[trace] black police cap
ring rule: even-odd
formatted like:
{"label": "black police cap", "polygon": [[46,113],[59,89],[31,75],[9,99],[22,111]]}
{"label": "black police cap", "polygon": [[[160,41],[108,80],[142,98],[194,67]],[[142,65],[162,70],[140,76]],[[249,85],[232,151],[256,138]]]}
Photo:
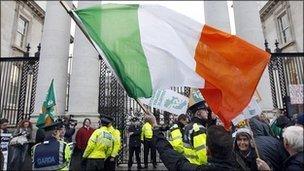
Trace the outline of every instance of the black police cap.
{"label": "black police cap", "polygon": [[49,131],[61,129],[62,128],[64,123],[60,120],[58,120],[54,122],[50,125],[46,126],[45,126],[42,128],[46,131]]}
{"label": "black police cap", "polygon": [[113,118],[108,115],[102,114],[100,114],[100,122],[103,123],[108,124],[113,122]]}
{"label": "black police cap", "polygon": [[188,108],[189,111],[194,114],[195,112],[201,109],[205,109],[208,110],[209,109],[206,105],[205,101],[201,101],[193,105]]}

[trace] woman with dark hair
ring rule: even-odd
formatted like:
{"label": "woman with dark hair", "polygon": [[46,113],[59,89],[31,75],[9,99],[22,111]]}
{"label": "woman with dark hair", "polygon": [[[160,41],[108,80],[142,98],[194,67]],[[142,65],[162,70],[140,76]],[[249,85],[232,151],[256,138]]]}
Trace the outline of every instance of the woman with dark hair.
{"label": "woman with dark hair", "polygon": [[32,142],[32,125],[30,121],[26,119],[24,119],[18,124],[17,128],[13,134],[13,138],[10,142],[11,149],[10,147],[11,153],[11,157],[9,161],[9,170],[21,169],[25,162],[29,147],[29,143]]}
{"label": "woman with dark hair", "polygon": [[[77,131],[76,136],[76,146],[75,150],[78,151],[75,153],[79,154],[76,156],[82,156],[87,146],[88,141],[90,137],[95,130],[91,126],[91,120],[89,118],[85,118],[83,122],[83,126]],[[81,170],[85,170],[85,166],[82,162],[81,166]]]}

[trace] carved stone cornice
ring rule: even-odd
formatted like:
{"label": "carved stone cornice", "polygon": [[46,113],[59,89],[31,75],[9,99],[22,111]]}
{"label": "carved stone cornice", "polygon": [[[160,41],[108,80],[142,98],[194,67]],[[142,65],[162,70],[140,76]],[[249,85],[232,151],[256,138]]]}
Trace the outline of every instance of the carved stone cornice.
{"label": "carved stone cornice", "polygon": [[21,3],[24,3],[25,4],[39,17],[43,20],[45,16],[45,13],[44,9],[43,9],[34,1],[30,1],[26,0],[28,1],[17,0]]}
{"label": "carved stone cornice", "polygon": [[271,2],[271,0],[267,2],[260,11],[259,10],[261,20],[265,20],[265,19],[273,10],[275,5],[276,6],[278,4],[279,0],[272,0]]}

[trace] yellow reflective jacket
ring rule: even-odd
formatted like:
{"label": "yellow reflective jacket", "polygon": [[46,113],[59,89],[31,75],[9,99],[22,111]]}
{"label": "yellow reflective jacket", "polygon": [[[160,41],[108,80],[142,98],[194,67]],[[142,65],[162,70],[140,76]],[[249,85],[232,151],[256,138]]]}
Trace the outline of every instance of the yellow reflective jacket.
{"label": "yellow reflective jacket", "polygon": [[117,128],[116,130],[112,125],[108,127],[109,132],[112,134],[114,142],[113,144],[113,148],[111,153],[111,157],[116,157],[121,149],[121,137],[120,132]]}
{"label": "yellow reflective jacket", "polygon": [[196,123],[193,123],[188,125],[187,124],[185,134],[186,140],[184,143],[184,153],[185,157],[189,160],[190,163],[199,165],[206,164],[207,162],[206,140],[206,133],[205,127]]}
{"label": "yellow reflective jacket", "polygon": [[104,126],[103,126],[94,131],[89,140],[86,148],[83,155],[84,158],[103,159],[104,159],[110,156],[112,152],[114,141],[112,134],[109,132],[108,127]]}
{"label": "yellow reflective jacket", "polygon": [[153,135],[153,131],[152,126],[149,122],[147,122],[143,125],[141,133],[141,140],[143,141],[145,139],[152,139]]}
{"label": "yellow reflective jacket", "polygon": [[183,153],[184,151],[183,140],[182,133],[180,129],[177,124],[174,124],[170,129],[170,136],[169,141],[172,146],[174,150],[180,153]]}

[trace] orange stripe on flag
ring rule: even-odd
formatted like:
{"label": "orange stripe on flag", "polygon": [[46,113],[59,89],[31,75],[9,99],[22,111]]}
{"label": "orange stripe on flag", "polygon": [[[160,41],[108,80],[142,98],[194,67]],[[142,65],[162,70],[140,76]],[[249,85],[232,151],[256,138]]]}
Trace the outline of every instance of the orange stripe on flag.
{"label": "orange stripe on flag", "polygon": [[202,94],[214,113],[217,114],[224,124],[227,129],[231,126],[231,120],[235,117],[247,106],[250,101],[265,68],[270,58],[270,54],[237,37],[218,30],[209,26],[205,25],[202,31],[201,37],[196,48],[195,59],[197,63],[196,68],[196,72],[205,79],[205,87],[201,91]]}

